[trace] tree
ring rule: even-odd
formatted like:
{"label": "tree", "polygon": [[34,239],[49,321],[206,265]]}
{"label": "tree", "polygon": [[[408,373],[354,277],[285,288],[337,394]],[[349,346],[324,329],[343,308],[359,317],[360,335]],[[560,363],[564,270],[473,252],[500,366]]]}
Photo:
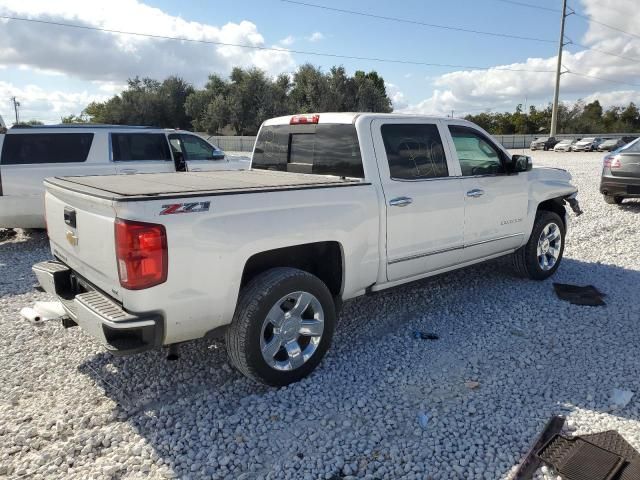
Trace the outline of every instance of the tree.
{"label": "tree", "polygon": [[188,96],[194,92],[193,86],[178,77],[170,76],[162,82],[149,78],[141,78],[137,77],[128,80],[127,90],[103,103],[95,102],[87,106],[83,113],[87,115],[92,123],[120,124],[131,125],[148,125],[169,128],[191,128],[192,118],[185,112],[185,103]]}
{"label": "tree", "polygon": [[26,121],[22,121],[14,125],[19,126],[36,126],[43,125],[45,124],[41,121],[34,119],[33,119]]}
{"label": "tree", "polygon": [[186,129],[190,128],[212,134],[230,130],[239,135],[251,135],[256,134],[262,122],[268,118],[291,114],[330,111],[357,111],[392,112],[391,102],[387,94],[383,78],[374,71],[369,72],[357,71],[351,78],[342,66],[332,68],[326,75],[320,68],[305,63],[291,77],[285,73],[271,79],[263,70],[255,68],[245,69],[237,67],[233,69],[228,80],[212,73],[203,89],[196,89],[179,77],[171,76],[161,82],[153,79],[136,77],[128,80],[127,87],[123,92],[104,102],[92,102],[79,116],[71,115],[64,118],[63,122],[76,123],[86,121],[111,124],[151,125]]}

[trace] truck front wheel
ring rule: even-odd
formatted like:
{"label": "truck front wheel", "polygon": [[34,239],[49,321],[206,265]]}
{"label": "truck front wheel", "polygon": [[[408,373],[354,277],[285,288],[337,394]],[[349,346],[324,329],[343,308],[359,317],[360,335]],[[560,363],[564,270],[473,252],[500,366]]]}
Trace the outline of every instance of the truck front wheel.
{"label": "truck front wheel", "polygon": [[297,381],[308,375],[319,364],[330,345],[335,325],[335,307],[332,296],[326,285],[314,275],[294,268],[273,268],[256,276],[241,291],[233,320],[226,333],[227,352],[231,363],[242,373],[253,380],[273,386],[283,386]]}
{"label": "truck front wheel", "polygon": [[559,266],[564,252],[565,226],[559,215],[553,212],[541,210],[537,214],[528,243],[513,253],[513,262],[517,273],[521,276],[536,280],[543,280],[553,275]]}

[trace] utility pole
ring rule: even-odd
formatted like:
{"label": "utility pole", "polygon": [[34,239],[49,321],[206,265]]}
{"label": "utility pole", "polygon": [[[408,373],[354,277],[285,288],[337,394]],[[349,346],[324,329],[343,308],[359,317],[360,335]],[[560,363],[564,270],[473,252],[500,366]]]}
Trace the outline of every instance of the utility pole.
{"label": "utility pole", "polygon": [[567,0],[563,0],[559,45],[557,59],[557,65],[555,81],[554,101],[553,101],[551,125],[550,130],[550,136],[555,138],[557,127],[558,106],[559,98],[560,80],[562,65],[562,58],[563,48],[565,44],[564,40],[565,20],[567,16],[566,10],[567,8]]}
{"label": "utility pole", "polygon": [[15,118],[15,123],[18,124],[19,122],[19,117],[18,108],[20,107],[20,103],[17,100],[15,96],[11,98],[12,101],[14,106]]}

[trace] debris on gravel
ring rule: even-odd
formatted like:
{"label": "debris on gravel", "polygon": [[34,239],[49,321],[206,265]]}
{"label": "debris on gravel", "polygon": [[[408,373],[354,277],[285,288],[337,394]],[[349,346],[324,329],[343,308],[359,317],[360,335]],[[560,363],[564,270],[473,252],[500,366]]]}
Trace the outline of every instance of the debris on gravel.
{"label": "debris on gravel", "polygon": [[[359,478],[392,479],[509,479],[550,415],[566,414],[568,429],[578,435],[615,429],[635,448],[640,450],[640,401],[633,395],[623,409],[610,410],[613,388],[640,392],[640,234],[640,201],[626,201],[620,206],[605,204],[598,192],[601,154],[535,152],[534,164],[568,169],[574,177],[584,215],[571,217],[564,260],[554,278],[537,283],[515,277],[506,258],[345,303],[331,349],[319,368],[303,381],[278,390],[254,384],[228,366],[223,344],[204,340],[183,346],[179,361],[166,362],[164,352],[156,351],[129,357],[112,357],[78,328],[65,330],[57,321],[34,326],[20,317],[20,309],[52,298],[35,290],[31,264],[51,257],[45,233],[21,232],[0,244],[0,477],[40,479],[131,478],[238,479],[318,479]],[[557,299],[551,282],[593,286],[607,294],[607,305],[599,308],[575,305]],[[438,342],[414,341],[412,332],[438,332]],[[538,479],[556,479],[556,475],[546,467],[536,474]],[[428,413],[426,428],[417,419]],[[478,382],[481,388],[470,388],[468,381]]]}

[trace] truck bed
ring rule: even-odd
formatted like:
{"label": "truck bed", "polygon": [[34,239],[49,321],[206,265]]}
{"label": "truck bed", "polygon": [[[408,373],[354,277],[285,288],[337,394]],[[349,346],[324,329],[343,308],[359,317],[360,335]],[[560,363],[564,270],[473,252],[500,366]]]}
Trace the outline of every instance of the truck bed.
{"label": "truck bed", "polygon": [[203,196],[212,196],[273,191],[350,186],[369,184],[361,180],[330,176],[261,170],[242,170],[236,171],[161,173],[126,175],[82,176],[47,178],[46,184],[57,186],[80,193],[115,201],[131,201],[148,200],[152,198],[179,198]]}

